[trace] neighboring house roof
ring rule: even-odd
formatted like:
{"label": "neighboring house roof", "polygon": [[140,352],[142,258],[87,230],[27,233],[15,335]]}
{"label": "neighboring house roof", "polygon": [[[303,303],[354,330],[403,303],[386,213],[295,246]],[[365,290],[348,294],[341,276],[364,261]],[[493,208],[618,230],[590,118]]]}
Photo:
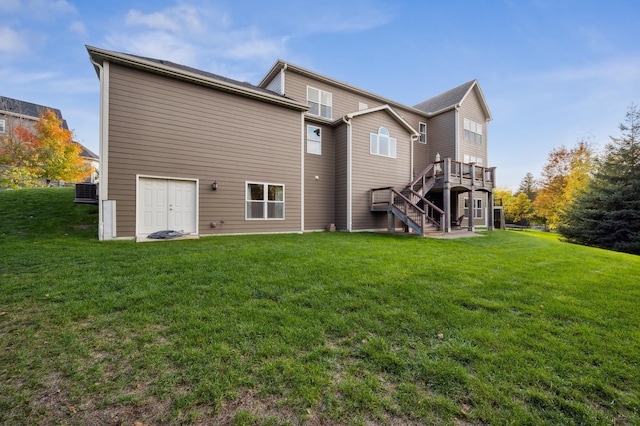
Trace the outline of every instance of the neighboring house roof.
{"label": "neighboring house roof", "polygon": [[471,91],[475,88],[478,92],[482,106],[488,119],[492,119],[491,115],[477,80],[470,81],[436,96],[426,100],[413,107],[429,114],[434,115],[460,106]]}
{"label": "neighboring house roof", "polygon": [[[190,67],[163,60],[150,58],[86,46],[92,61],[95,66],[97,61],[110,61],[155,73],[181,79],[226,91],[300,110],[307,110],[308,106],[269,90],[248,83],[235,80]],[[100,72],[96,65],[96,73]]]}
{"label": "neighboring house roof", "polygon": [[58,109],[6,97],[0,95],[0,114],[12,115],[23,118],[28,118],[38,120],[40,116],[40,114],[47,110],[51,110],[62,122],[62,128],[69,131],[67,123],[63,118],[60,110]]}
{"label": "neighboring house roof", "polygon": [[82,150],[80,154],[80,156],[89,160],[99,160],[99,156],[93,152],[83,145],[78,142],[73,142],[80,146]]}

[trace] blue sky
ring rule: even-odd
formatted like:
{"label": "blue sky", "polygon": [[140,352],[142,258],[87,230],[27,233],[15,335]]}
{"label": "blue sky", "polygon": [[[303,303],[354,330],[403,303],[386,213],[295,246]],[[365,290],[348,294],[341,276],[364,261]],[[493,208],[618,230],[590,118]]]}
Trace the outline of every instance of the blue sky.
{"label": "blue sky", "polygon": [[489,164],[498,167],[498,186],[516,189],[527,171],[538,177],[550,151],[560,145],[573,146],[583,138],[599,148],[612,136],[619,136],[618,128],[630,103],[640,103],[640,3],[635,0],[525,0],[445,1],[375,0],[333,1],[158,0],[148,1],[0,0],[0,95],[61,109],[76,139],[97,153],[98,147],[99,82],[86,53],[85,45],[174,61],[225,76],[257,84],[277,58],[282,59],[411,106],[472,79],[478,79],[494,118],[489,127]]}

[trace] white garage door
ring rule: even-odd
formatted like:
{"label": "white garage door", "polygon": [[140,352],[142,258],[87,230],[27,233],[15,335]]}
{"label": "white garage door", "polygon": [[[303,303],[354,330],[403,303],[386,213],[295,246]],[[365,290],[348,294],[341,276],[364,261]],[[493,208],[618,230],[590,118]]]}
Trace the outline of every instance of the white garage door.
{"label": "white garage door", "polygon": [[152,178],[139,178],[138,209],[138,234],[146,235],[160,230],[173,230],[188,233],[196,233],[196,182],[192,181]]}

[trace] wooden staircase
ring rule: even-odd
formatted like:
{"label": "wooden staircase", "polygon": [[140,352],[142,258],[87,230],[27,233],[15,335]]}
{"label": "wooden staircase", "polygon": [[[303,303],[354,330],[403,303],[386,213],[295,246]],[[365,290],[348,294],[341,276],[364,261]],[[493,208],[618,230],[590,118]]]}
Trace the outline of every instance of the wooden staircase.
{"label": "wooden staircase", "polygon": [[432,189],[436,181],[437,175],[436,166],[432,162],[411,182],[401,192],[391,187],[371,189],[371,211],[386,211],[388,215],[388,232],[394,232],[394,218],[398,218],[403,223],[406,232],[414,232],[422,236],[444,232],[445,228],[445,212],[426,198],[427,193]]}

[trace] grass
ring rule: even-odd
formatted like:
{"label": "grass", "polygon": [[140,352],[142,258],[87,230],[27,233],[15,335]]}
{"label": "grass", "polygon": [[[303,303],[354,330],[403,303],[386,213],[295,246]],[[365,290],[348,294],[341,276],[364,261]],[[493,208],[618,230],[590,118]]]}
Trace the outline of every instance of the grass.
{"label": "grass", "polygon": [[214,424],[253,425],[324,424],[640,424],[640,257],[568,244],[547,233],[495,231],[481,237],[447,240],[377,234],[318,233],[298,235],[235,236],[141,244],[130,241],[96,241],[96,206],[74,205],[70,189],[0,191],[0,424]]}

